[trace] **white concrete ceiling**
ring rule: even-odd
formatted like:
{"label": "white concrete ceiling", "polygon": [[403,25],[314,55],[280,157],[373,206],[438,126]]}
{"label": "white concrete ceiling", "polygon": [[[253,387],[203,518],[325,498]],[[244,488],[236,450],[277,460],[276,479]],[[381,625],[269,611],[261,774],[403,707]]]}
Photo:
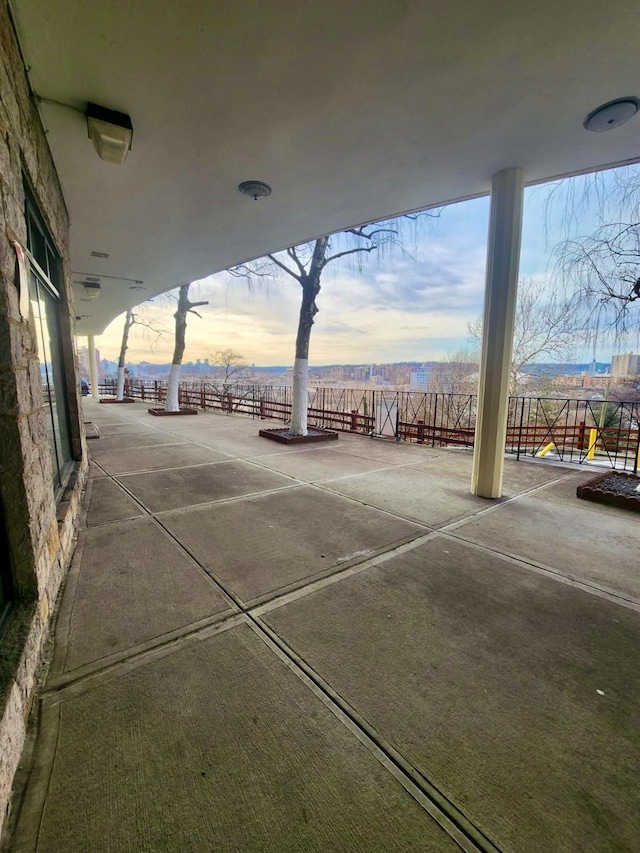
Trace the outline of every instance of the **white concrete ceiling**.
{"label": "white concrete ceiling", "polygon": [[[640,94],[638,54],[640,11],[636,0],[535,0],[273,0],[261,3],[250,0],[111,0],[14,0],[13,9],[34,92],[84,110],[87,100],[130,114],[134,128],[133,148],[123,167],[100,161],[89,139],[83,114],[42,103],[41,110],[71,215],[73,271],[100,277],[102,295],[92,302],[77,302],[77,334],[100,333],[118,313],[150,296],[271,251],[363,222],[488,192],[492,173],[509,166],[523,166],[530,182],[632,160],[640,157],[640,117],[609,133],[585,132],[581,122],[594,107],[613,98]],[[240,180],[262,179],[273,187],[272,197],[255,203],[237,193]],[[92,257],[92,250],[110,254],[106,260]],[[129,289],[140,280],[145,291]]]}

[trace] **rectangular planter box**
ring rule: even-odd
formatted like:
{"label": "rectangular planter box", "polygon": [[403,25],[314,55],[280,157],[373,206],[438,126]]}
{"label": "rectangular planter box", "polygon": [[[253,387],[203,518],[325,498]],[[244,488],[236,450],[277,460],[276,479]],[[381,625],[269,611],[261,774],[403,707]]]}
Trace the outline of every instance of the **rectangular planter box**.
{"label": "rectangular planter box", "polygon": [[623,494],[615,485],[615,481],[622,482],[630,480],[633,486],[640,485],[640,477],[630,473],[611,470],[592,479],[577,487],[576,493],[579,498],[608,505],[640,512],[640,493]]}
{"label": "rectangular planter box", "polygon": [[287,444],[293,444],[310,443],[338,439],[338,433],[331,431],[313,428],[309,429],[307,436],[293,436],[289,434],[288,428],[267,429],[259,430],[259,435],[277,442]]}

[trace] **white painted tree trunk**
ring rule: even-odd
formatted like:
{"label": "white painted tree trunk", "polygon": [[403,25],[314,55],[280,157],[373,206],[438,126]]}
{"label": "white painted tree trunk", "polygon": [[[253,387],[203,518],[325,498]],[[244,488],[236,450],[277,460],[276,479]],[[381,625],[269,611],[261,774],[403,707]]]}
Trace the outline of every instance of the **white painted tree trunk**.
{"label": "white painted tree trunk", "polygon": [[122,367],[118,369],[117,379],[116,394],[116,400],[121,401],[124,399],[125,372],[125,369],[126,368]]}
{"label": "white painted tree trunk", "polygon": [[181,364],[172,364],[167,389],[167,395],[165,403],[164,410],[170,412],[177,412],[180,410],[179,403],[179,383],[181,368]]}
{"label": "white painted tree trunk", "polygon": [[292,435],[303,436],[307,435],[308,382],[308,359],[296,358],[294,363],[293,378],[293,388],[292,411],[290,430]]}

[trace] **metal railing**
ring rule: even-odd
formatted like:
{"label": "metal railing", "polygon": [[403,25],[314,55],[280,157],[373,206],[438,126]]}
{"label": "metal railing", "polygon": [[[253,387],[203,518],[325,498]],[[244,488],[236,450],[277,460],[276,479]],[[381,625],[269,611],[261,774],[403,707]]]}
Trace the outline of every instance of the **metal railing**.
{"label": "metal railing", "polygon": [[616,469],[638,471],[640,447],[640,401],[601,401],[523,397],[511,398],[506,447],[507,452],[512,452],[519,458],[524,455],[539,456],[551,453],[562,461],[579,463],[604,463]]}
{"label": "metal railing", "polygon": [[[511,397],[510,401],[505,450],[518,458],[548,455],[565,462],[605,464],[617,469],[637,472],[640,462],[640,401],[597,401],[546,397]],[[369,389],[363,390],[319,387],[309,392],[308,420],[311,426],[367,435],[376,435],[433,446],[452,446],[473,447],[477,413],[477,397],[471,394],[426,393]],[[291,416],[292,390],[289,386],[237,385],[185,381],[180,384],[179,404],[200,409],[242,414],[256,418],[288,422]],[[124,392],[129,396],[151,403],[163,403],[166,397],[166,382],[129,378]],[[115,381],[100,383],[100,394],[115,394]]]}

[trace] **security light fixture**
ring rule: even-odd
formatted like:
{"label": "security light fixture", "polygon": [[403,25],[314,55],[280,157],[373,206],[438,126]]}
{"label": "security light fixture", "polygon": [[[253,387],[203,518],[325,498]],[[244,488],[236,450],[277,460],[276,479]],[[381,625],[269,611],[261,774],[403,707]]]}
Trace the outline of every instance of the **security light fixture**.
{"label": "security light fixture", "polygon": [[87,279],[80,282],[84,289],[86,299],[92,300],[96,298],[100,295],[101,289],[100,283],[96,281]]}
{"label": "security light fixture", "polygon": [[122,165],[131,147],[133,129],[130,116],[89,102],[86,110],[88,133],[100,158],[111,163]]}
{"label": "security light fixture", "polygon": [[640,108],[640,100],[636,97],[625,97],[608,102],[600,106],[591,112],[586,118],[583,124],[586,129],[595,132],[601,132],[617,128],[634,117]]}
{"label": "security light fixture", "polygon": [[256,201],[260,198],[269,196],[272,191],[269,185],[261,181],[253,180],[249,180],[239,184],[238,188],[241,193],[252,198]]}

